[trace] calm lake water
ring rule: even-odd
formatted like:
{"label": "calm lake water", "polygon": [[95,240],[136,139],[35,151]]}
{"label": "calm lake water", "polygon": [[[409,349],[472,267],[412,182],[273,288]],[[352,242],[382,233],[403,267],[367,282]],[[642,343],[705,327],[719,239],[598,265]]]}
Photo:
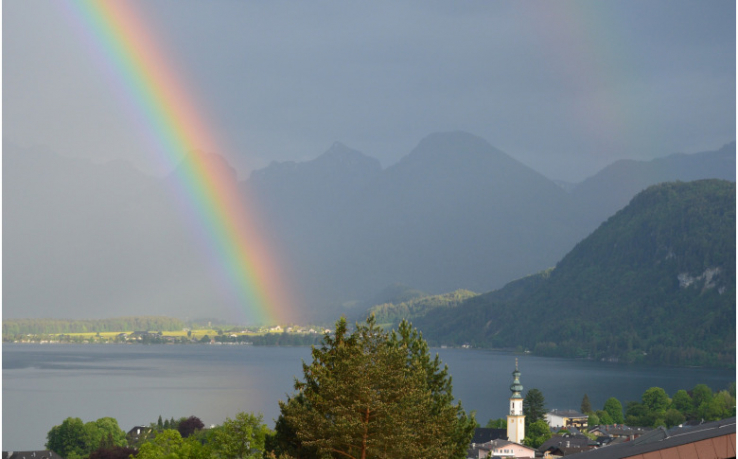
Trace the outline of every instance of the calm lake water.
{"label": "calm lake water", "polygon": [[[42,449],[48,431],[68,417],[79,417],[85,422],[108,416],[116,418],[121,428],[127,431],[135,425],[155,422],[160,414],[164,419],[196,415],[207,425],[218,424],[241,411],[261,412],[270,427],[279,413],[277,402],[293,392],[294,378],[302,375],[301,360],[310,361],[310,347],[209,346],[203,345],[58,345],[2,344],[2,451]],[[678,389],[690,389],[698,383],[706,383],[715,390],[725,389],[735,378],[735,370],[630,367],[614,364],[576,360],[545,358],[494,351],[462,349],[434,349],[448,366],[453,379],[454,394],[468,411],[475,410],[482,426],[491,418],[506,417],[514,364],[517,356],[524,389],[537,388],[543,392],[548,409],[579,409],[583,395],[587,393],[594,408],[601,408],[607,398],[614,396],[622,402],[637,400],[646,389],[655,386],[662,387],[672,396]]]}

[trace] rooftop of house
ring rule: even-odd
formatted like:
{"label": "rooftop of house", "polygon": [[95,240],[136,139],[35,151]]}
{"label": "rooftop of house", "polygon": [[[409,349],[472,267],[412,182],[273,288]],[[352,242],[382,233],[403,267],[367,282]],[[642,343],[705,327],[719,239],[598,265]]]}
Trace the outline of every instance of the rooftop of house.
{"label": "rooftop of house", "polygon": [[[724,459],[736,457],[736,417],[706,423],[696,426],[687,426],[668,430],[660,428],[647,433],[634,440],[597,449],[571,456],[577,459],[621,459],[628,458],[647,459],[653,457],[687,457],[698,459]],[[647,453],[661,452],[659,456]]]}
{"label": "rooftop of house", "polygon": [[581,448],[600,445],[595,441],[583,435],[570,435],[564,436],[560,435],[556,435],[547,440],[539,446],[538,451],[545,451],[552,447],[567,448]]}
{"label": "rooftop of house", "polygon": [[504,448],[509,447],[510,452],[514,451],[512,447],[515,447],[518,451],[522,449],[530,451],[533,456],[535,453],[535,449],[530,447],[509,441],[505,439],[497,439],[482,443],[472,443],[467,450],[468,457],[479,457],[479,451],[485,451],[491,454],[496,450],[499,451]]}
{"label": "rooftop of house", "polygon": [[588,418],[588,416],[579,412],[575,410],[562,410],[552,409],[548,414],[555,416],[573,418],[571,417],[582,418]]}
{"label": "rooftop of house", "polygon": [[629,436],[634,435],[639,436],[651,431],[651,428],[637,427],[631,427],[621,424],[615,424],[613,425],[600,425],[590,428],[588,432],[596,434],[600,433],[612,436]]}
{"label": "rooftop of house", "polygon": [[38,450],[36,451],[2,451],[2,459],[63,459],[59,455],[49,450]]}

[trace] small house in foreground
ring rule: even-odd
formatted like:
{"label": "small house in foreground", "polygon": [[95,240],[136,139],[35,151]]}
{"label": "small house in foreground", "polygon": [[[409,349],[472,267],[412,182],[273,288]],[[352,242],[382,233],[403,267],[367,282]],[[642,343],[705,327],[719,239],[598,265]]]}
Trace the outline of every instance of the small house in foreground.
{"label": "small house in foreground", "polygon": [[491,457],[510,458],[535,458],[536,449],[516,443],[510,442],[506,440],[499,439],[490,441],[485,443],[479,444],[472,443],[467,453],[467,458],[482,459]]}

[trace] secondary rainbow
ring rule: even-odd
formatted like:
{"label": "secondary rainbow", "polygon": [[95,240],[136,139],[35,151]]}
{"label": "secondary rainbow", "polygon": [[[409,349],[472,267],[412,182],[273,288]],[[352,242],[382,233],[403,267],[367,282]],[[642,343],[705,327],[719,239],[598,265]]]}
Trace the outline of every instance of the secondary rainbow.
{"label": "secondary rainbow", "polygon": [[192,221],[198,225],[197,233],[202,234],[210,255],[215,259],[232,301],[238,306],[241,318],[260,323],[285,323],[292,315],[292,301],[278,268],[275,252],[260,233],[255,208],[244,200],[232,177],[228,177],[224,168],[213,165],[204,152],[224,152],[212,130],[202,115],[202,104],[196,103],[195,92],[185,87],[174,65],[169,60],[140,13],[129,1],[73,0],[66,4],[66,10],[79,26],[80,30],[114,83],[114,89],[139,124],[162,163],[177,171],[177,185]]}

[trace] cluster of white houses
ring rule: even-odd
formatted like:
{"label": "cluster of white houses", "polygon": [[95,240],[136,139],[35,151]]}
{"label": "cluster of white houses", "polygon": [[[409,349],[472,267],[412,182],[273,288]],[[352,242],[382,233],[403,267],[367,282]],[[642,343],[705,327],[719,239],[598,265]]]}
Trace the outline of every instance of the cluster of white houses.
{"label": "cluster of white houses", "polygon": [[599,439],[595,441],[584,435],[577,435],[579,428],[587,427],[587,416],[572,410],[554,410],[546,414],[546,421],[552,429],[566,429],[571,433],[553,437],[536,449],[524,445],[525,431],[525,417],[523,413],[522,387],[517,359],[510,388],[511,392],[509,413],[507,417],[507,429],[477,428],[467,453],[467,459],[497,458],[501,459],[524,458],[552,458],[570,456],[582,459],[736,459],[736,438],[735,417],[719,421],[690,426],[680,426],[671,430],[632,428],[625,426],[598,426],[588,431]]}

